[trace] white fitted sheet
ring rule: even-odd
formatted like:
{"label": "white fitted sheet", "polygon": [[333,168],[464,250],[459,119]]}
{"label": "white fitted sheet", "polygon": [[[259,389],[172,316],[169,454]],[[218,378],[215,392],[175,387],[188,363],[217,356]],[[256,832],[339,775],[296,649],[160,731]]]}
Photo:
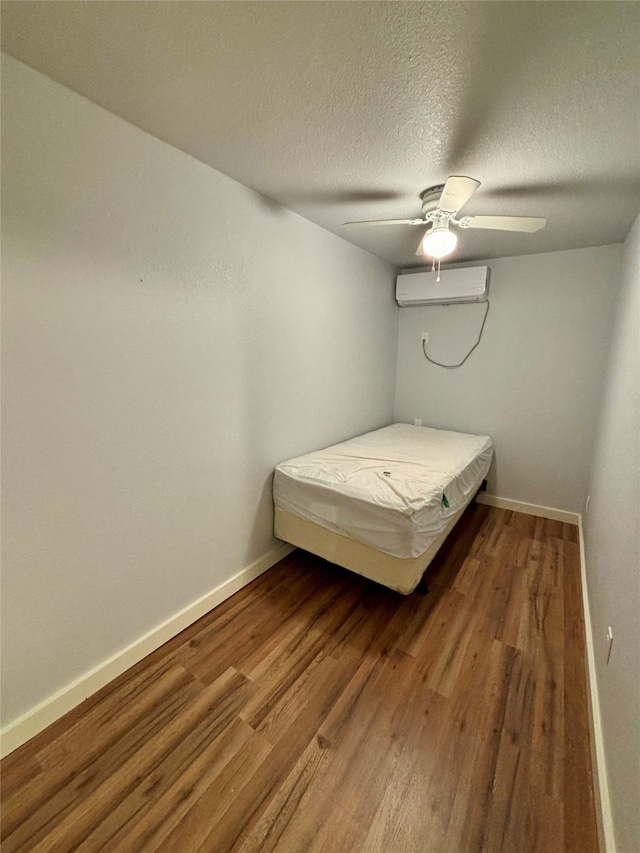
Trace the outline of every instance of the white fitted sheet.
{"label": "white fitted sheet", "polygon": [[399,423],[372,432],[322,450],[286,461],[276,467],[273,490],[276,507],[397,557],[412,558],[422,554],[479,487],[490,467],[493,450],[490,438]]}

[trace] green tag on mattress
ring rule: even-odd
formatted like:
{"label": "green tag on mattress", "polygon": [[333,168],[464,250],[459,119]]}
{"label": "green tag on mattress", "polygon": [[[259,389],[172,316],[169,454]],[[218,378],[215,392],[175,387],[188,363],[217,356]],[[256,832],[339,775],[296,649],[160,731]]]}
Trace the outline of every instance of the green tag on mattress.
{"label": "green tag on mattress", "polygon": [[442,502],[445,507],[445,508],[449,508],[450,506],[445,494],[443,492],[442,501]]}

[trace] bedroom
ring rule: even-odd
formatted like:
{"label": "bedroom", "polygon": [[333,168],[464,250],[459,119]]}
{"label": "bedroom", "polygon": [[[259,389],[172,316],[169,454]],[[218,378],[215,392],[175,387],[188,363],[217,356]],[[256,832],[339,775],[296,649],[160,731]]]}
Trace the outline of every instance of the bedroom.
{"label": "bedroom", "polygon": [[[496,458],[488,479],[491,496],[583,516],[592,638],[611,819],[603,830],[611,850],[637,848],[638,663],[637,456],[637,293],[639,184],[637,4],[257,3],[146,4],[10,2],[2,6],[3,470],[3,724],[7,749],[16,748],[282,558],[288,549],[272,537],[271,477],[277,463],[398,421],[492,436]],[[419,335],[429,332],[429,350],[446,362],[462,357],[478,331],[477,305],[400,309],[394,299],[396,270],[421,265],[413,229],[345,229],[343,221],[419,215],[419,192],[457,173],[482,180],[468,213],[545,216],[548,225],[536,235],[461,231],[453,262],[489,265],[491,310],[480,346],[461,370],[446,371],[426,363]],[[605,634],[611,625],[615,640],[608,666]]]}

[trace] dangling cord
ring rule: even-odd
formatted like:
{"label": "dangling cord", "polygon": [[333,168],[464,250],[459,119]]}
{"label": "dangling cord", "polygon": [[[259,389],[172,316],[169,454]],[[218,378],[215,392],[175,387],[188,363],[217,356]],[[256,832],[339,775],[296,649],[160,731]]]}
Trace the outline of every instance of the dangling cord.
{"label": "dangling cord", "polygon": [[431,363],[440,367],[448,369],[455,369],[460,367],[464,364],[480,343],[483,333],[489,311],[490,305],[489,300],[487,299],[485,311],[477,341],[474,344],[461,361],[456,364],[446,364],[438,362],[433,359],[428,355],[425,340],[422,341],[422,348],[425,358]]}
{"label": "dangling cord", "polygon": [[432,272],[436,271],[435,270],[435,256],[432,261]]}
{"label": "dangling cord", "polygon": [[440,282],[440,270],[441,262],[440,258],[438,258],[437,271],[437,282]]}

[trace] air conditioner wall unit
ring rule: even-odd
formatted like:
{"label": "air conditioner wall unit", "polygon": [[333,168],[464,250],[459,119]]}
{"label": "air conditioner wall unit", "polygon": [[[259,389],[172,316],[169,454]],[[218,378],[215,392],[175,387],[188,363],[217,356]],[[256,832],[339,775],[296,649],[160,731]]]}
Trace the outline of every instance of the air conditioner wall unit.
{"label": "air conditioner wall unit", "polygon": [[488,297],[489,268],[485,266],[445,270],[440,272],[440,282],[436,272],[428,270],[405,271],[398,274],[396,282],[396,299],[399,305],[403,307],[478,302],[485,302]]}

